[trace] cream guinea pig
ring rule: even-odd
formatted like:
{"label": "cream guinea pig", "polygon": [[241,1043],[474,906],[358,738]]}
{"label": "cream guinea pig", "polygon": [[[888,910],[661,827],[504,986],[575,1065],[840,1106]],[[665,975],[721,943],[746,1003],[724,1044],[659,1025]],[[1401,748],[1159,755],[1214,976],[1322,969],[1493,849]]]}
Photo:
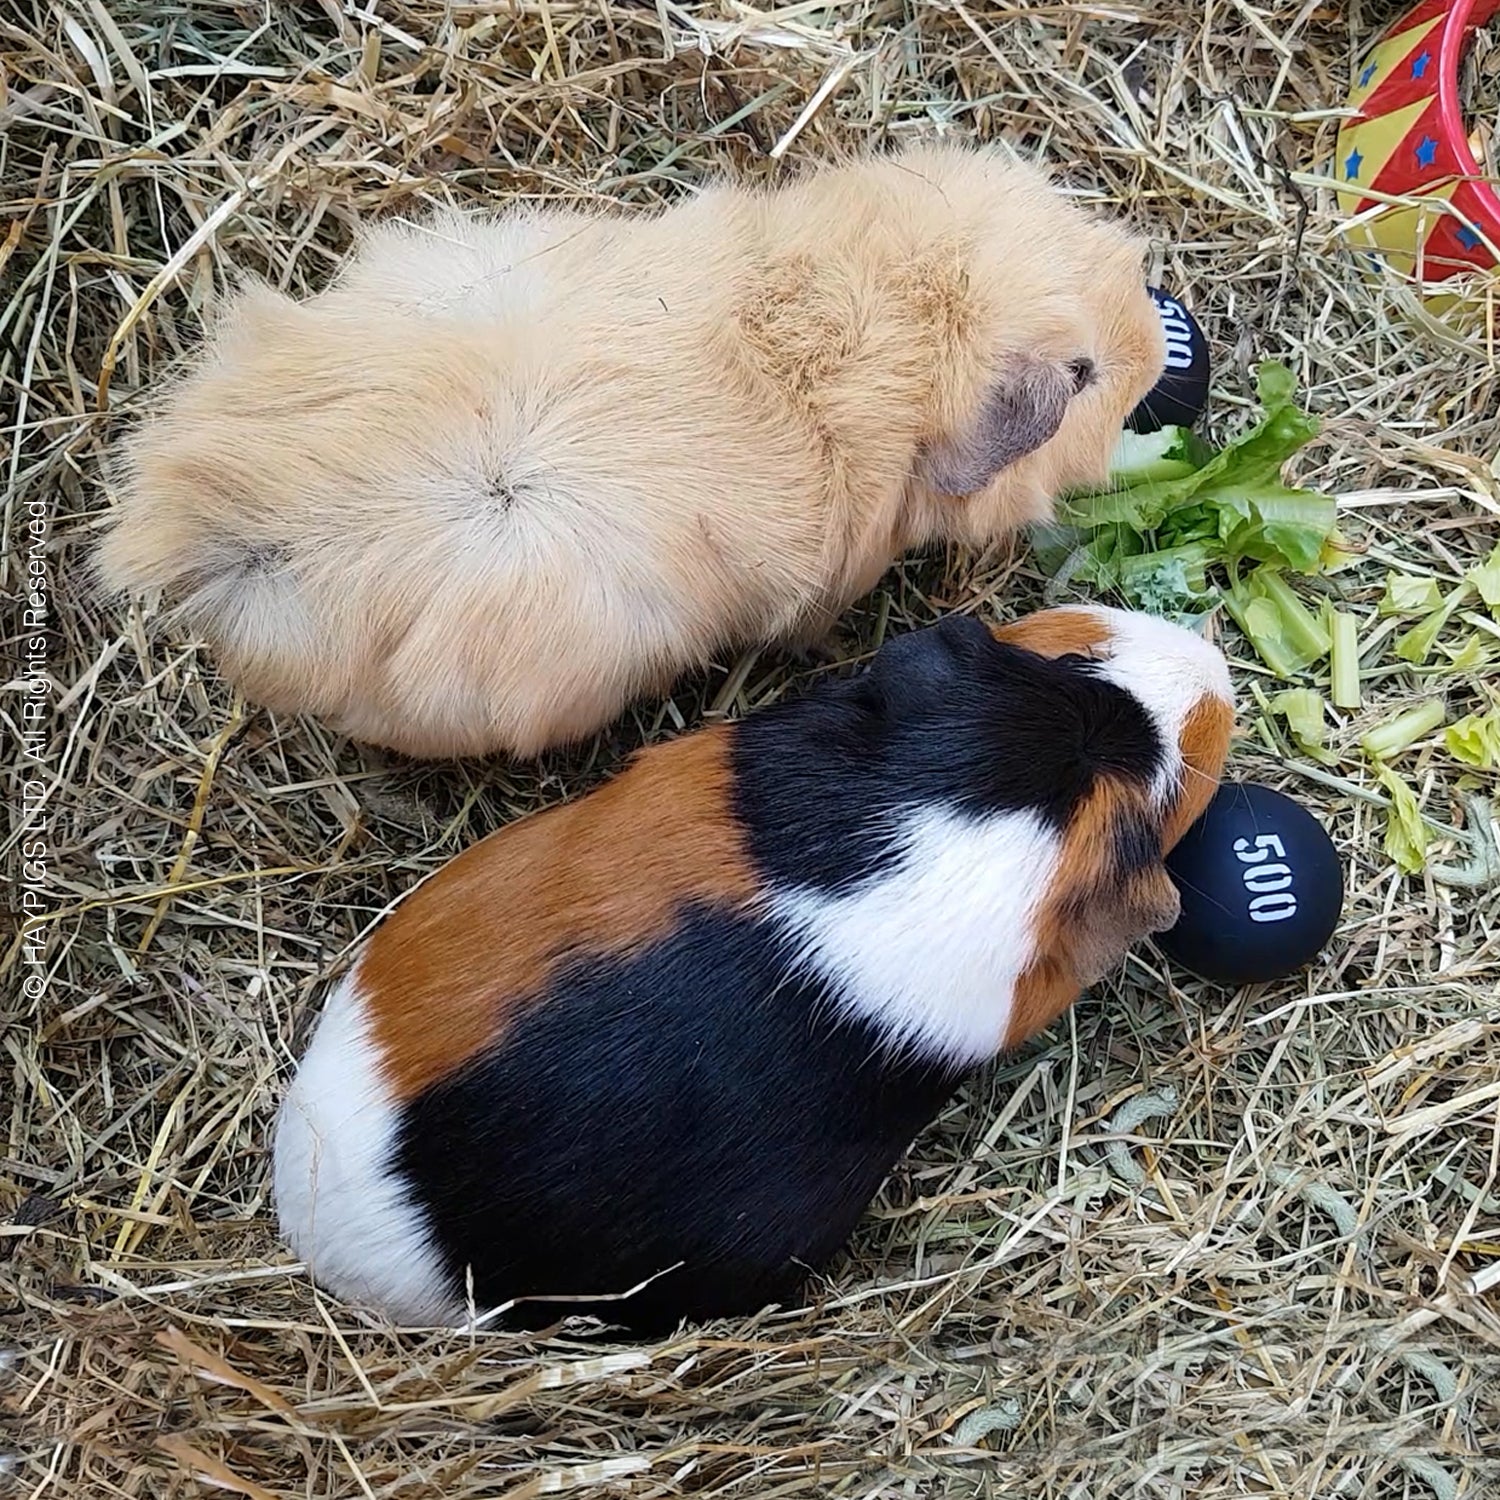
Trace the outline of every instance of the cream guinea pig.
{"label": "cream guinea pig", "polygon": [[641,217],[516,208],[494,217],[449,211],[371,228],[332,287],[301,302],[262,286],[234,296],[201,352],[115,452],[116,509],[94,562],[110,590],[161,591],[253,703],[316,716],[355,738],[419,756],[536,752],[590,735],[643,695],[665,692],[679,675],[745,646],[813,641],[906,550],[949,539],[985,545],[1047,515],[1059,492],[1104,479],[1125,418],[1162,372],[1166,350],[1138,239],[1078,208],[1037,170],[984,148],[943,144],[827,166],[771,190],[719,183],[659,214]]}
{"label": "cream guinea pig", "polygon": [[1143,935],[1172,925],[1179,901],[1162,859],[1213,796],[1234,718],[1225,658],[1193,632],[1147,617],[1099,607],[1042,611],[997,631],[961,615],[885,644],[866,669],[749,717],[651,747],[601,789],[500,830],[451,861],[397,905],[332,992],[280,1110],[274,1142],[274,1189],[283,1234],[322,1287],[404,1323],[454,1324],[473,1307],[521,1325],[584,1312],[641,1332],[791,1302],[838,1251],[891,1168],[969,1072],[1044,1028]]}

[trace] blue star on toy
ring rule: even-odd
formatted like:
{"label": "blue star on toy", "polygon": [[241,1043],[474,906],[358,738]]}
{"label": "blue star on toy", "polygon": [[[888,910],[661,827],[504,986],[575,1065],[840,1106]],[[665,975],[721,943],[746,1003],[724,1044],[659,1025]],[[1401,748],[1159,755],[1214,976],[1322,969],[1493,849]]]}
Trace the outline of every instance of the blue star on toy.
{"label": "blue star on toy", "polygon": [[1430,51],[1424,51],[1411,60],[1411,76],[1414,80],[1423,78],[1431,60]]}
{"label": "blue star on toy", "polygon": [[1463,225],[1457,229],[1456,236],[1460,245],[1464,248],[1470,250],[1477,248],[1480,243],[1480,236],[1476,231],[1467,225]]}
{"label": "blue star on toy", "polygon": [[1425,134],[1415,149],[1415,157],[1418,165],[1424,168],[1431,167],[1436,159],[1438,144],[1435,139]]}
{"label": "blue star on toy", "polygon": [[1368,63],[1359,76],[1358,82],[1361,87],[1367,86],[1377,71],[1377,63],[1373,62]]}
{"label": "blue star on toy", "polygon": [[1344,164],[1346,175],[1346,179],[1351,181],[1357,179],[1362,165],[1363,157],[1357,148],[1349,154]]}

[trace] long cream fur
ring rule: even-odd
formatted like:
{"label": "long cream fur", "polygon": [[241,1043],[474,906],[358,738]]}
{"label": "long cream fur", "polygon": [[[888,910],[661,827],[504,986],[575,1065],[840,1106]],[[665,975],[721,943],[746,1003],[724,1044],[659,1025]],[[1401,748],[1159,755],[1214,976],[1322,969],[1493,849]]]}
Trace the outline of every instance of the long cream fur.
{"label": "long cream fur", "polygon": [[489,218],[455,212],[374,227],[331,289],[301,302],[259,287],[235,297],[195,363],[119,450],[117,514],[96,561],[111,589],[166,592],[252,701],[320,716],[352,736],[421,756],[536,751],[592,733],[631,702],[726,649],[819,633],[906,549],[945,538],[986,543],[1046,514],[1063,488],[1102,480],[1125,416],[1161,373],[1164,351],[1136,239],[1079,211],[1039,173],[983,149],[932,145],[821,170],[771,192],[721,184],[651,219],[518,210]]}

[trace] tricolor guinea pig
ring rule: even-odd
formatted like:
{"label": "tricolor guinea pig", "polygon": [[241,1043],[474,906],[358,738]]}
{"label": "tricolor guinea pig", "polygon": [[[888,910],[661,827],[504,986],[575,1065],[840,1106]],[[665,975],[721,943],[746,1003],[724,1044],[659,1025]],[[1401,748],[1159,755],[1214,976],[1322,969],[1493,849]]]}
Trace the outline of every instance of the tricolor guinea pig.
{"label": "tricolor guinea pig", "polygon": [[1054,495],[1104,481],[1125,418],[1162,373],[1167,345],[1144,281],[1143,244],[994,150],[930,144],[814,170],[770,191],[719,182],[659,214],[636,217],[526,208],[491,217],[455,212],[372,226],[331,288],[300,301],[263,287],[234,297],[200,352],[116,449],[113,522],[95,559],[111,590],[162,593],[252,703],[317,716],[344,733],[412,755],[529,754],[594,733],[630,703],[741,646],[815,641],[905,550],[951,539],[985,545],[1050,515]]}
{"label": "tricolor guinea pig", "polygon": [[994,630],[961,616],[885,644],[864,671],[749,717],[650,748],[600,790],[491,834],[417,887],[382,924],[330,998],[278,1116],[273,1177],[283,1234],[322,1287],[407,1323],[443,1324],[486,1310],[516,1324],[587,1312],[641,1332],[790,1301],[837,1252],[897,1159],[970,1071],[1043,1029],[1144,934],[1172,926],[1179,901],[1162,859],[1216,791],[1233,714],[1225,659],[1196,634],[1150,617],[1101,608],[1060,608]]}

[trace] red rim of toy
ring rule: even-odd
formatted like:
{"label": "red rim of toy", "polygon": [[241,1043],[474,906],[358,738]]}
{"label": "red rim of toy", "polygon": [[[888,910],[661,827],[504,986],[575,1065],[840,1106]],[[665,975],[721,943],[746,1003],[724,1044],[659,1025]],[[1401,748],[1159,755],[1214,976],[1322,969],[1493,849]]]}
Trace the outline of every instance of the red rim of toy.
{"label": "red rim of toy", "polygon": [[1440,125],[1454,154],[1461,175],[1469,180],[1471,189],[1489,221],[1488,228],[1491,237],[1500,238],[1500,199],[1469,148],[1468,133],[1460,93],[1460,64],[1471,31],[1491,19],[1500,5],[1500,0],[1453,0],[1443,22],[1439,55],[1438,104]]}

